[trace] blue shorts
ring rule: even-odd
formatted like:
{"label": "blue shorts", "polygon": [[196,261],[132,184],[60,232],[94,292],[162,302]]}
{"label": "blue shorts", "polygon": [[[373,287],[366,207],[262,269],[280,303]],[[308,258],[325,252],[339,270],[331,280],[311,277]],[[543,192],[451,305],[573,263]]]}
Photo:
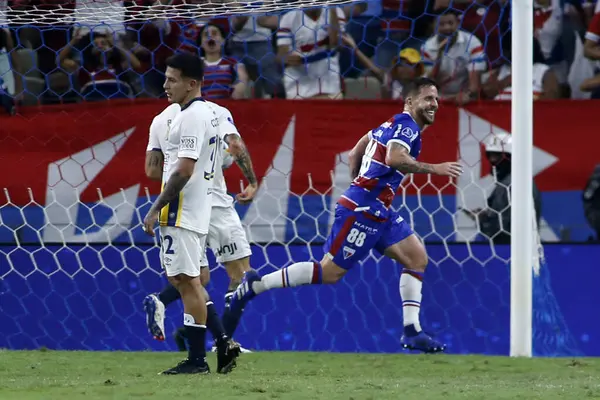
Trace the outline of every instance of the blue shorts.
{"label": "blue shorts", "polygon": [[411,227],[402,217],[392,212],[387,220],[382,221],[362,212],[356,212],[345,207],[337,205],[335,211],[335,217],[333,225],[323,250],[330,255],[334,263],[345,269],[349,269],[366,257],[372,248],[382,254],[388,247],[401,241],[413,234]]}

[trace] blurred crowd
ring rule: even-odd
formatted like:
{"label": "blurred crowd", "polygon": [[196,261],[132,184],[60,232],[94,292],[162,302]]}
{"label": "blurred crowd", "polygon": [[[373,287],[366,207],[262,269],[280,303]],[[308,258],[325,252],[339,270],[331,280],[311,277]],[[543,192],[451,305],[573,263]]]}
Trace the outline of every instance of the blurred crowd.
{"label": "blurred crowd", "polygon": [[[175,52],[184,51],[202,55],[206,68],[203,92],[208,99],[234,98],[339,99],[400,99],[403,82],[420,75],[430,76],[440,83],[442,98],[462,104],[477,100],[506,100],[511,98],[511,4],[509,0],[371,0],[330,8],[299,9],[300,1],[282,1],[278,12],[202,18],[202,4],[161,3],[155,0],[0,0],[0,94],[6,109],[16,102],[28,104],[44,104],[139,97],[161,97],[166,59]],[[533,71],[534,98],[600,98],[600,2],[580,0],[535,0],[534,4]],[[219,0],[224,11],[241,3]]]}

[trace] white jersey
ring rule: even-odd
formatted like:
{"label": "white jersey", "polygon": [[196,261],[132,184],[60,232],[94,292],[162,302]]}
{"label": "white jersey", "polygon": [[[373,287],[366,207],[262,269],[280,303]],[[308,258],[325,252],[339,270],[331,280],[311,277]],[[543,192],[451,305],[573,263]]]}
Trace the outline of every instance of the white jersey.
{"label": "white jersey", "polygon": [[197,98],[181,109],[176,105],[171,105],[153,120],[150,130],[150,138],[147,150],[161,150],[164,156],[164,161],[162,185],[163,188],[175,170],[179,158],[188,158],[196,160],[194,173],[176,199],[162,209],[160,213],[159,224],[163,226],[172,226],[184,228],[202,234],[207,234],[210,220],[210,214],[212,203],[212,188],[215,176],[215,172],[221,169],[222,159],[221,144],[222,136],[219,129],[219,120],[217,116],[217,109],[214,104]]}
{"label": "white jersey", "polygon": [[[221,135],[222,144],[221,148],[223,159],[228,158],[228,147],[224,140],[225,135],[235,135],[240,136],[239,132],[234,124],[232,115],[228,109],[211,102],[206,102],[215,107],[216,112],[219,123],[219,127]],[[229,207],[233,205],[233,198],[228,193],[226,184],[223,173],[223,167],[216,170],[213,184],[212,207]],[[231,163],[227,163],[230,165],[222,164],[225,168],[231,165]]]}

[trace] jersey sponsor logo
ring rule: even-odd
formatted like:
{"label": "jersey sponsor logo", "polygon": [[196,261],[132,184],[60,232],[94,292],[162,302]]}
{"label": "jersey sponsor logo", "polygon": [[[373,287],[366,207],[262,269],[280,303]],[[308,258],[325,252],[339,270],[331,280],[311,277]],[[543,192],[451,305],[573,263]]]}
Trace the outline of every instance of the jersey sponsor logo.
{"label": "jersey sponsor logo", "polygon": [[180,145],[180,149],[183,150],[196,150],[197,148],[196,138],[191,136],[184,136],[182,137],[181,138]]}
{"label": "jersey sponsor logo", "polygon": [[359,222],[354,222],[354,226],[358,227],[359,228],[363,231],[365,231],[370,234],[373,234],[377,233],[378,229],[370,226],[368,226]]}
{"label": "jersey sponsor logo", "polygon": [[344,259],[347,259],[351,257],[355,254],[355,249],[351,248],[347,246],[344,246],[343,249],[343,255]]}
{"label": "jersey sponsor logo", "polygon": [[231,243],[220,247],[216,250],[216,252],[218,256],[229,255],[233,255],[237,252],[238,248],[236,243]]}

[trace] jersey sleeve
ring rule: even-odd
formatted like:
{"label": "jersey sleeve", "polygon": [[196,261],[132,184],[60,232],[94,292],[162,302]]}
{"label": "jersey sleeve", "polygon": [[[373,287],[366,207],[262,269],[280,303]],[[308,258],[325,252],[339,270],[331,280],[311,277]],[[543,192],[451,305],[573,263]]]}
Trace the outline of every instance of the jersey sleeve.
{"label": "jersey sleeve", "polygon": [[234,135],[241,136],[235,125],[231,112],[225,108],[223,108],[220,114],[219,122],[220,128],[223,138],[227,135]]}
{"label": "jersey sleeve", "polygon": [[190,115],[182,119],[181,124],[181,133],[178,154],[178,158],[189,158],[194,160],[198,160],[202,148],[202,144],[208,128],[206,124],[211,122],[206,120],[198,116]]}
{"label": "jersey sleeve", "polygon": [[158,138],[157,132],[158,128],[158,123],[156,119],[156,117],[151,124],[149,131],[149,138],[146,151],[148,152],[151,151],[162,151]]}
{"label": "jersey sleeve", "polygon": [[411,152],[413,143],[419,134],[417,127],[410,123],[406,123],[402,120],[396,120],[393,125],[389,128],[389,132],[386,136],[388,137],[386,144],[393,143],[397,143],[401,145],[407,149],[409,153]]}
{"label": "jersey sleeve", "polygon": [[294,30],[293,24],[296,11],[291,11],[285,14],[284,14],[280,21],[279,27],[276,34],[277,38],[277,46],[293,46],[293,40]]}

